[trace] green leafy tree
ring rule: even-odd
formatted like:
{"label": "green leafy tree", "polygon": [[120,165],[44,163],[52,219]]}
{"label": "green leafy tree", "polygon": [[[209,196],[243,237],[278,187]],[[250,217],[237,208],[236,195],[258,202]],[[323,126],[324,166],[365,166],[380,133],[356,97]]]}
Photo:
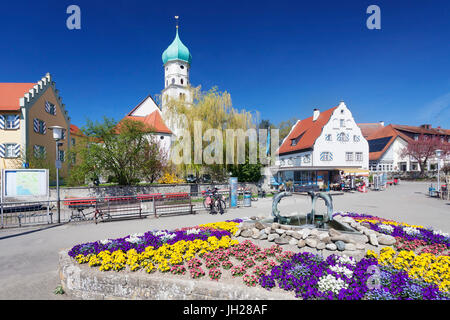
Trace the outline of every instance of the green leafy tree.
{"label": "green leafy tree", "polygon": [[291,130],[298,120],[298,118],[294,117],[293,117],[289,119],[281,122],[278,124],[279,134],[279,142],[281,146],[282,141],[287,137]]}
{"label": "green leafy tree", "polygon": [[[154,131],[149,127],[140,122],[126,119],[118,123],[112,119],[104,117],[103,123],[88,121],[87,124],[82,130],[86,137],[85,143],[79,143],[74,153],[78,159],[71,171],[71,181],[79,183],[83,180],[90,180],[102,176],[108,176],[120,185],[131,185],[139,183],[142,179],[149,178],[153,181],[157,178],[158,174],[154,172],[162,172],[162,168],[164,161],[162,157],[163,153],[156,139],[152,139],[151,135]],[[161,160],[161,164],[157,162]]]}
{"label": "green leafy tree", "polygon": [[[175,127],[182,128],[188,132],[191,138],[190,142],[190,148],[179,148],[186,152],[190,152],[189,161],[180,164],[180,169],[185,173],[192,172],[198,177],[200,173],[209,173],[214,181],[219,181],[228,176],[228,168],[225,157],[226,157],[227,148],[233,148],[236,146],[227,146],[226,131],[229,129],[234,130],[241,129],[245,131],[251,128],[257,128],[250,111],[233,109],[230,93],[226,92],[221,92],[215,87],[206,92],[201,91],[200,87],[197,88],[192,88],[193,103],[191,104],[181,100],[172,100],[168,101],[165,113],[167,122],[171,127]],[[220,132],[220,138],[223,148],[219,154],[212,154],[219,160],[212,163],[206,163],[201,155],[195,154],[195,150],[205,150],[212,142],[204,138],[206,132],[210,129],[218,129]],[[195,123],[201,122],[201,141],[195,141]],[[175,146],[185,143],[180,137],[175,143]],[[237,163],[237,152],[235,152],[233,163]],[[201,143],[201,148],[195,147],[195,143]],[[254,164],[246,164],[250,167]]]}

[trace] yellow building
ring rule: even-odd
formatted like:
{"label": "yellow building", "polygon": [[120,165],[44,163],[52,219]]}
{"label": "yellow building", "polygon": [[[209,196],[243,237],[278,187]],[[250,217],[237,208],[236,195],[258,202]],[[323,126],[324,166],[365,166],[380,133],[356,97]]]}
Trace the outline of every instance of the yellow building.
{"label": "yellow building", "polygon": [[59,157],[62,162],[60,173],[62,177],[67,175],[70,164],[67,158],[71,140],[70,131],[70,119],[49,72],[43,78],[36,83],[0,83],[0,168],[21,168],[33,159],[40,159],[46,162],[50,167],[54,167],[56,156],[56,144],[53,138],[52,132],[49,128],[56,125],[64,128],[64,139],[60,142],[64,143],[59,148]]}

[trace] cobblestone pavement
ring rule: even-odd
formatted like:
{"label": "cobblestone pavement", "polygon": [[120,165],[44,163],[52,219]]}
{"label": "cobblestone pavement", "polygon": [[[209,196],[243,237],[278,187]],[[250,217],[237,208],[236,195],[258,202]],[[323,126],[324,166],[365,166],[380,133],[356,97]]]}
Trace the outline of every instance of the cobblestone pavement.
{"label": "cobblestone pavement", "polygon": [[[134,233],[141,233],[154,229],[164,229],[171,230],[179,227],[194,226],[199,224],[253,216],[270,216],[271,208],[271,198],[266,198],[252,203],[252,207],[234,209],[230,209],[223,215],[210,215],[204,212],[193,215],[168,216],[157,219],[150,217],[140,220],[132,220],[95,224],[91,222],[74,223],[42,228],[25,228],[0,231],[0,299],[19,299],[23,300],[34,299],[67,299],[66,295],[56,295],[52,292],[59,285],[58,264],[58,252],[64,248],[69,248],[78,243],[121,237]],[[390,187],[385,191],[371,191],[367,193],[347,193],[333,197],[334,210],[366,213],[407,223],[432,227],[450,233],[450,201],[429,198],[427,194],[429,183],[402,182],[398,185]],[[288,211],[306,212],[310,210],[310,199],[302,195],[282,199],[278,208],[283,212]],[[319,202],[317,206],[318,211],[326,210],[324,204]]]}

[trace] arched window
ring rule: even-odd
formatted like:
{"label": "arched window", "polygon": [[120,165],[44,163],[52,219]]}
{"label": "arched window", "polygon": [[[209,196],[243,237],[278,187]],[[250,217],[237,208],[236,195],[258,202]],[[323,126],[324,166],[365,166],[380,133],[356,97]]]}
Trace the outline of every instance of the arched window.
{"label": "arched window", "polygon": [[183,79],[180,79],[180,83],[183,84]]}
{"label": "arched window", "polygon": [[173,77],[171,82],[173,83],[171,84],[175,84],[175,79]]}

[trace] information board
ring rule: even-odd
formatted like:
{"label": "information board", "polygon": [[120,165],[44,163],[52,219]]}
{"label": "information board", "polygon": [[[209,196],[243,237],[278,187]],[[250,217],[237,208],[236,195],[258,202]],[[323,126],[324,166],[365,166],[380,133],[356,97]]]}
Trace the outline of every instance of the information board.
{"label": "information board", "polygon": [[49,192],[49,186],[48,169],[2,169],[2,198],[15,197],[19,198],[22,197],[31,197],[48,196]]}

